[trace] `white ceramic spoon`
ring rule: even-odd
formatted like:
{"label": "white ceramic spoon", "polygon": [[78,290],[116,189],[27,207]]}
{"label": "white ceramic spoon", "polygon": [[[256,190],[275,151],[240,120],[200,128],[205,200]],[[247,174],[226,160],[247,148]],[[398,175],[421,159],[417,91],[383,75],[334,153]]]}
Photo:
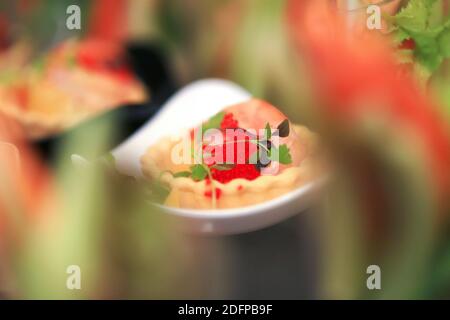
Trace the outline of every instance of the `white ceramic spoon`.
{"label": "white ceramic spoon", "polygon": [[[135,176],[142,176],[140,165],[140,158],[152,144],[162,137],[172,134],[177,134],[180,130],[192,128],[228,106],[245,101],[252,97],[249,93],[232,82],[216,79],[208,79],[195,82],[183,88],[177,93],[162,107],[158,113],[135,133],[112,152],[116,160],[117,168],[122,173]],[[154,205],[183,222],[179,224],[188,231],[197,233],[224,234],[240,233],[259,229],[271,225],[296,214],[308,207],[322,184],[322,181],[314,181],[275,199],[259,204],[240,208],[211,210],[180,209],[168,207],[163,205]]]}

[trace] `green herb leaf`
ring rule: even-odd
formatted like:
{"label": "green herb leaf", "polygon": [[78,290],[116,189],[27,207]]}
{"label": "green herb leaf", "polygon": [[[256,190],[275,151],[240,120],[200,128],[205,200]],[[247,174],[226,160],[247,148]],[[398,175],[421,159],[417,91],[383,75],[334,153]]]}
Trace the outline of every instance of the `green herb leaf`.
{"label": "green herb leaf", "polygon": [[191,176],[191,172],[189,171],[179,171],[181,172],[174,173],[173,176],[174,178],[183,177],[189,177]]}
{"label": "green herb leaf", "polygon": [[436,15],[440,8],[436,7],[442,3],[435,0],[410,0],[406,6],[396,15],[388,19],[393,23],[393,34],[395,43],[399,43],[406,39],[412,39],[415,43],[414,55],[418,63],[428,69],[429,72],[433,72],[440,67],[444,59],[450,56],[450,20],[443,21],[441,15]]}
{"label": "green herb leaf", "polygon": [[224,171],[229,170],[233,168],[234,168],[235,165],[233,164],[215,164],[215,165],[211,167],[220,171]]}
{"label": "green herb leaf", "polygon": [[221,123],[223,120],[225,113],[223,112],[219,112],[202,125],[202,128],[203,132],[204,132],[210,129],[216,128],[216,129],[220,128]]}
{"label": "green herb leaf", "polygon": [[286,144],[282,144],[277,148],[273,146],[269,155],[272,161],[276,161],[282,164],[291,164],[292,162],[292,158],[289,149]]}
{"label": "green herb leaf", "polygon": [[438,40],[440,51],[442,55],[446,58],[449,58],[450,56],[450,27],[448,28],[447,28],[439,35]]}
{"label": "green herb leaf", "polygon": [[269,123],[267,123],[265,127],[265,138],[268,140],[270,140],[272,135],[271,128]]}
{"label": "green herb leaf", "polygon": [[395,23],[404,29],[411,31],[422,31],[426,29],[428,17],[428,11],[426,3],[425,4],[426,0],[414,0],[408,2],[407,6],[402,9],[395,17]]}
{"label": "green herb leaf", "polygon": [[208,169],[206,169],[204,165],[200,164],[198,164],[191,166],[192,175],[191,173],[191,175],[193,180],[198,181],[204,180],[208,175]]}
{"label": "green herb leaf", "polygon": [[396,46],[401,45],[404,40],[410,39],[410,34],[402,29],[395,27],[391,32],[393,41]]}

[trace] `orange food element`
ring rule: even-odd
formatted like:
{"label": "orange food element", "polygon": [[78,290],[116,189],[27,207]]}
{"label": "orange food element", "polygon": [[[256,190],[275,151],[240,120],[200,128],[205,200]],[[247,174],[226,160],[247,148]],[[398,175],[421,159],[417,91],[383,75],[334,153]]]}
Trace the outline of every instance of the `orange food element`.
{"label": "orange food element", "polygon": [[24,134],[20,126],[13,120],[7,118],[0,115],[0,185],[8,187],[0,189],[0,239],[8,225],[14,221],[13,217],[30,221],[37,219],[42,208],[48,200],[54,197],[51,175],[47,168],[43,165],[29,147],[24,137]]}
{"label": "orange food element", "polygon": [[418,87],[414,79],[409,76],[399,76],[399,70],[389,43],[377,32],[364,31],[352,32],[339,15],[323,1],[311,1],[290,1],[287,12],[289,26],[295,43],[309,63],[318,97],[322,102],[319,106],[323,115],[344,126],[355,124],[360,117],[366,114],[377,115],[394,123],[397,127],[406,128],[414,134],[415,144],[423,146],[429,165],[430,175],[440,193],[445,194],[450,188],[450,140],[447,126],[442,120],[433,103]]}

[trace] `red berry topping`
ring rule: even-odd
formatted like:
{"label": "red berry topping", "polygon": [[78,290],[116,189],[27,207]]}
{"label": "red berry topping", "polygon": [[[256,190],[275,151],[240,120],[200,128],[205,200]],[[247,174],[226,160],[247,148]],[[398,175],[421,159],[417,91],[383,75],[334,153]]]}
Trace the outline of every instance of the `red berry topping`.
{"label": "red berry topping", "polygon": [[228,170],[218,170],[214,168],[211,169],[211,172],[213,179],[224,184],[236,179],[240,178],[248,180],[254,180],[260,176],[260,171],[252,164],[237,164],[232,168]]}
{"label": "red berry topping", "polygon": [[[259,148],[248,140],[255,138],[238,126],[238,122],[232,113],[225,113],[218,129],[221,129],[223,136],[223,144],[219,145],[213,145],[204,142],[203,148],[204,156],[204,163],[209,166],[212,178],[217,181],[224,184],[239,178],[249,180],[253,180],[260,176],[260,172],[254,164],[249,164],[249,158]],[[228,169],[219,168],[216,166],[232,162],[232,166]],[[233,159],[227,159],[227,150],[233,150]],[[212,192],[209,188],[204,195],[211,198]],[[221,193],[221,189],[216,189],[216,197],[219,198]],[[194,130],[190,130],[191,139],[194,139]],[[210,185],[211,181],[206,177],[206,184]],[[223,153],[220,155],[216,154],[219,152]],[[242,189],[241,185],[238,190]]]}
{"label": "red berry topping", "polygon": [[234,128],[238,128],[238,121],[233,118],[233,114],[231,113],[225,113],[225,114],[221,123],[220,126],[221,129]]}
{"label": "red berry topping", "polygon": [[409,39],[405,39],[400,45],[399,47],[400,49],[409,50],[414,50],[416,46],[416,44],[414,40],[410,38]]}
{"label": "red berry topping", "polygon": [[[219,160],[218,164],[226,163],[239,164],[247,163],[252,154],[257,151],[257,146],[249,141],[252,137],[242,129],[237,128],[234,131],[229,129],[227,130],[222,130],[223,138],[223,144],[214,146],[210,144],[204,146],[204,152],[210,152],[212,158],[205,157],[205,162],[209,165],[217,164],[213,160]],[[228,152],[230,152],[230,159],[228,159]],[[219,151],[222,154],[218,154]]]}
{"label": "red berry topping", "polygon": [[[215,188],[215,193],[216,199],[219,199],[221,197],[222,191],[220,188]],[[212,189],[210,190],[205,191],[204,195],[211,198],[212,196]]]}

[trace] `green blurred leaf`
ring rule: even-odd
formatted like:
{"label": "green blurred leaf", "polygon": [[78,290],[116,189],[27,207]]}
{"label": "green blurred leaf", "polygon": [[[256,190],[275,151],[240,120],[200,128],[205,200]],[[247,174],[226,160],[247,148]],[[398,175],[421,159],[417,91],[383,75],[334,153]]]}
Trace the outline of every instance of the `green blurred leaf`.
{"label": "green blurred leaf", "polygon": [[192,179],[196,181],[200,181],[205,179],[208,175],[208,172],[204,165],[200,164],[196,164],[191,167],[192,175]]}
{"label": "green blurred leaf", "polygon": [[173,177],[177,178],[180,177],[189,177],[191,176],[191,172],[189,171],[181,171],[179,172],[175,173],[174,172]]}
{"label": "green blurred leaf", "polygon": [[413,0],[408,2],[407,6],[402,9],[395,17],[395,21],[397,25],[404,29],[411,31],[423,31],[427,28],[428,12],[428,6],[425,0]]}
{"label": "green blurred leaf", "polygon": [[284,143],[277,148],[273,146],[272,146],[270,154],[270,159],[273,161],[277,161],[282,164],[288,164],[292,163],[292,158],[290,154],[289,149]]}
{"label": "green blurred leaf", "polygon": [[219,112],[202,125],[202,129],[204,132],[210,129],[216,129],[220,128],[221,123],[224,117],[224,112]]}

